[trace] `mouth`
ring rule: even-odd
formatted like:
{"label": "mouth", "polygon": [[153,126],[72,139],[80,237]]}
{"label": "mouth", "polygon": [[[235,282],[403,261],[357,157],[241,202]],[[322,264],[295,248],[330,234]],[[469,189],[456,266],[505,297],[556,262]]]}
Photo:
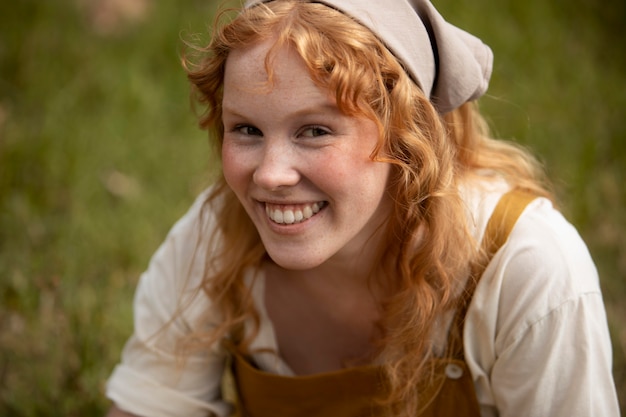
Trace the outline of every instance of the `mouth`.
{"label": "mouth", "polygon": [[265,203],[265,210],[268,217],[271,221],[277,224],[295,224],[303,222],[314,216],[329,204],[325,201],[320,201],[320,202],[300,204],[296,204],[284,205]]}

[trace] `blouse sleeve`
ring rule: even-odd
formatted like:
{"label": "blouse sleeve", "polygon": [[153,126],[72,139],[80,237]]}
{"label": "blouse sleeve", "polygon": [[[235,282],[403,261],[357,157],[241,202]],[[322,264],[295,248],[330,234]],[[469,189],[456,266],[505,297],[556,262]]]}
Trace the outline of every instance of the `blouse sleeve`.
{"label": "blouse sleeve", "polygon": [[596,269],[585,245],[575,229],[545,199],[538,199],[529,206],[519,219],[507,242],[494,257],[478,287],[467,315],[464,337],[467,361],[473,375],[483,415],[573,417],[620,416],[612,373],[612,354],[607,322]]}
{"label": "blouse sleeve", "polygon": [[[210,415],[225,416],[229,414],[229,405],[220,399],[221,378],[224,365],[224,353],[215,345],[206,352],[184,356],[177,348],[177,341],[197,328],[197,318],[211,309],[211,304],[202,291],[196,290],[203,276],[206,233],[211,233],[210,225],[200,223],[200,210],[205,196],[201,195],[187,214],[175,225],[153,257],[146,272],[141,276],[134,299],[134,333],[124,347],[121,363],[117,365],[107,384],[107,396],[122,410],[146,417],[159,417],[182,416],[197,417]],[[201,225],[204,232],[199,234]]]}

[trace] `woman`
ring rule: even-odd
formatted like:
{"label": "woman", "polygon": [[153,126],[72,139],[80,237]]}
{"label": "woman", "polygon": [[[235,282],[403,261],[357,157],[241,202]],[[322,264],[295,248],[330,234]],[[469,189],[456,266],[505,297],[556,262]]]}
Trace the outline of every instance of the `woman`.
{"label": "woman", "polygon": [[232,22],[217,27],[212,40],[197,62],[184,61],[197,98],[208,109],[199,123],[212,133],[222,161],[222,174],[172,230],[141,279],[135,301],[135,330],[108,385],[108,394],[115,404],[109,415],[178,416],[230,415],[232,406],[222,393],[224,369],[232,370],[238,412],[243,415],[352,415],[615,416],[619,413],[611,373],[611,348],[596,270],[581,238],[553,207],[536,162],[521,149],[489,138],[473,100],[485,93],[491,70],[492,53],[480,40],[445,22],[427,0],[372,2],[364,0],[299,1],[277,0],[264,3],[251,0]]}

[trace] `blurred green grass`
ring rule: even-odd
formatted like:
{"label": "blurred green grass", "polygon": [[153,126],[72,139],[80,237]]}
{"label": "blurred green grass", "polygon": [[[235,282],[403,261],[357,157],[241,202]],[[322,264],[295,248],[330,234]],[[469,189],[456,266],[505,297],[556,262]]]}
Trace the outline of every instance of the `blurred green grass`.
{"label": "blurred green grass", "polygon": [[[131,301],[136,279],[173,222],[186,210],[197,192],[209,183],[213,164],[205,133],[198,130],[189,105],[187,82],[178,62],[182,37],[205,32],[211,21],[217,1],[146,2],[143,19],[131,17],[113,24],[89,8],[98,0],[17,1],[0,3],[0,416],[60,416],[103,415],[108,403],[103,396],[103,386],[132,327]],[[626,164],[626,98],[625,3],[621,1],[566,0],[541,1],[434,0],[444,15],[451,21],[479,35],[494,48],[496,59],[492,84],[481,104],[500,137],[513,138],[536,151],[547,165],[566,214],[587,241],[600,271],[614,344],[614,373],[623,409],[626,402],[626,230],[624,171]]]}

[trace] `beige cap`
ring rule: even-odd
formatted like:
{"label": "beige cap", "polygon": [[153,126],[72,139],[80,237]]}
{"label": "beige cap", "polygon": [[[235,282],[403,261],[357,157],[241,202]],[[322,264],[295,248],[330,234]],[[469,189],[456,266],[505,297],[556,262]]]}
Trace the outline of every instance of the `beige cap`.
{"label": "beige cap", "polygon": [[[355,19],[368,28],[380,39],[405,67],[408,73],[434,105],[440,113],[445,113],[458,107],[467,101],[474,100],[483,95],[487,89],[492,70],[493,56],[491,49],[478,38],[445,21],[429,0],[316,0]],[[254,5],[272,0],[247,0],[246,8]]]}

